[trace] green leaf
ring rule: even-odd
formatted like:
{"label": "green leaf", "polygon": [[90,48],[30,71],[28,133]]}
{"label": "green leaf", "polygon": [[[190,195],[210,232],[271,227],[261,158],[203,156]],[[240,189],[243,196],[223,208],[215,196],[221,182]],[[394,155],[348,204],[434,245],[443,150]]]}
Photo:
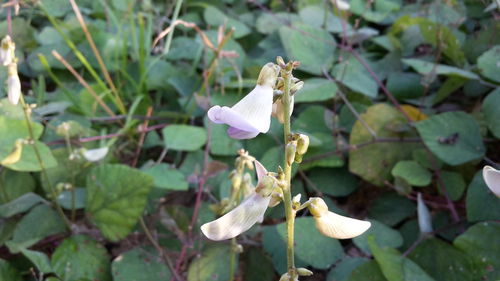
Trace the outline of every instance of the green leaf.
{"label": "green leaf", "polygon": [[234,28],[234,38],[240,38],[250,33],[251,31],[245,24],[237,20],[227,16],[227,13],[224,13],[218,9],[213,6],[207,6],[204,11],[204,19],[209,25],[216,26],[224,25],[227,28]]}
{"label": "green leaf", "polygon": [[475,175],[473,179],[470,183],[467,190],[466,203],[467,219],[472,222],[474,221],[489,220],[500,220],[500,198],[496,197],[487,186],[484,181],[481,171],[478,171]]}
{"label": "green leaf", "polygon": [[387,88],[398,100],[417,98],[423,95],[425,89],[421,82],[421,75],[415,73],[397,72],[389,74],[387,81]]}
{"label": "green leaf", "polygon": [[61,207],[67,210],[78,209],[80,209],[85,208],[86,202],[86,192],[87,192],[85,188],[75,188],[72,190],[65,190],[60,193],[57,197],[57,200]]}
{"label": "green leaf", "polygon": [[[349,170],[353,173],[361,177],[365,180],[379,186],[383,185],[385,181],[391,180],[391,170],[396,163],[402,160],[408,160],[411,156],[411,151],[419,147],[418,144],[399,142],[393,142],[387,143],[382,142],[367,145],[349,151]],[[391,138],[412,137],[414,133],[407,133],[395,132],[389,128],[406,124],[406,120],[402,114],[392,106],[382,103],[369,107],[365,113],[361,114],[361,118],[365,121],[368,126],[373,129],[379,138]],[[349,142],[350,146],[354,146],[372,141],[373,137],[361,122],[357,121],[352,129]]]}
{"label": "green leaf", "polygon": [[[442,171],[441,174],[441,179],[443,182],[445,186],[447,192],[451,200],[455,201],[459,200],[462,196],[464,191],[465,191],[466,185],[465,181],[461,174],[457,172]],[[440,187],[439,190],[441,194],[443,189],[439,182],[438,183]]]}
{"label": "green leaf", "polygon": [[411,260],[402,256],[397,250],[388,247],[380,248],[373,237],[370,237],[368,242],[371,250],[385,277],[390,281],[410,281],[414,280],[425,281],[433,281],[435,280],[431,277],[416,264]]}
{"label": "green leaf", "polygon": [[[325,269],[329,267],[342,257],[343,250],[338,240],[332,239],[319,233],[315,226],[314,218],[310,217],[300,217],[295,220],[295,228],[300,231],[295,231],[295,261],[297,267],[311,266],[320,269]],[[264,227],[263,236],[263,243],[264,249],[271,257],[274,263],[275,268],[277,272],[286,272],[286,223],[282,223],[277,225]]]}
{"label": "green leaf", "polygon": [[30,192],[23,195],[8,203],[0,205],[0,217],[7,218],[11,217],[17,214],[25,212],[30,209],[34,206],[40,203],[49,203],[38,195]]}
{"label": "green leaf", "polygon": [[12,164],[4,165],[13,170],[19,171],[23,171],[27,172],[29,171],[33,172],[42,171],[42,167],[36,152],[35,145],[37,149],[44,168],[48,169],[57,166],[57,162],[52,153],[50,149],[45,143],[38,141],[34,141],[33,143],[23,144],[21,156],[20,160]]}
{"label": "green leaf", "polygon": [[344,258],[331,269],[327,277],[327,281],[347,281],[352,272],[361,266],[369,261],[369,259],[362,257],[353,257],[347,256]]}
{"label": "green leaf", "polygon": [[374,79],[370,75],[366,70],[362,63],[355,57],[351,55],[347,55],[348,57],[343,59],[344,61],[335,65],[332,71],[332,76],[336,78],[340,82],[345,85],[352,90],[372,98],[376,97],[378,93],[378,85]]}
{"label": "green leaf", "polygon": [[482,158],[485,152],[485,148],[483,144],[478,125],[474,118],[464,112],[458,111],[448,112],[432,116],[425,120],[416,123],[416,127],[425,144],[436,156],[449,165],[459,165],[469,161]]}
{"label": "green leaf", "polygon": [[390,226],[394,226],[409,217],[415,215],[416,208],[415,203],[408,199],[394,192],[385,192],[374,199],[368,212],[368,216],[385,224]]}
{"label": "green leaf", "polygon": [[[357,267],[349,276],[348,281],[387,281],[387,280],[384,276],[380,268],[375,260],[374,260],[367,262]],[[337,281],[336,278],[335,280],[331,280],[333,281]]]}
{"label": "green leaf", "polygon": [[230,263],[231,249],[230,245],[219,244],[221,245],[213,245],[205,249],[199,257],[192,261],[188,269],[187,278],[188,281],[224,281],[229,280]]}
{"label": "green leaf", "polygon": [[321,75],[324,70],[328,71],[333,63],[334,53],[336,47],[336,43],[332,35],[325,30],[312,27],[301,23],[294,24],[294,29],[283,25],[279,30],[280,38],[286,52],[288,59],[300,61],[300,70],[305,71],[312,74]]}
{"label": "green leaf", "polygon": [[213,123],[209,125],[208,124],[209,121],[206,118],[205,123],[206,127],[210,126],[211,133],[210,150],[211,154],[221,156],[236,156],[239,149],[243,148],[242,144],[239,140],[231,138],[227,134],[225,126],[218,125]]}
{"label": "green leaf", "polygon": [[36,186],[35,181],[30,173],[26,173],[16,172],[11,170],[5,169],[0,174],[0,185],[3,190],[0,194],[0,202],[6,203],[15,199],[27,193],[35,191]]}
{"label": "green leaf", "polygon": [[207,137],[206,130],[203,128],[187,125],[170,125],[162,130],[163,135],[165,144],[168,149],[187,151],[194,151],[202,147],[207,141]]}
{"label": "green leaf", "polygon": [[10,248],[11,252],[18,252],[22,247],[27,248],[35,244],[39,241],[51,235],[63,232],[67,229],[60,215],[54,210],[47,205],[43,204],[35,207],[29,213],[25,215],[17,225],[13,234],[12,242]]}
{"label": "green leaf", "polygon": [[142,214],[145,207],[148,194],[153,184],[153,180],[150,176],[143,173],[138,170],[122,165],[116,165],[106,164],[95,167],[91,170],[87,178],[87,197],[86,210],[90,219],[102,232],[105,237],[112,241],[117,241],[128,235]]}
{"label": "green leaf", "polygon": [[337,87],[335,83],[326,79],[318,78],[311,78],[304,81],[304,87],[294,95],[296,103],[303,102],[308,102],[323,101],[332,98],[336,95]]}
{"label": "green leaf", "polygon": [[178,170],[170,167],[166,164],[162,163],[162,164],[155,165],[142,170],[146,174],[150,175],[154,181],[154,186],[158,188],[173,190],[187,190],[189,186],[187,181],[184,175]]}
{"label": "green leaf", "polygon": [[354,244],[364,252],[368,254],[372,253],[369,246],[369,238],[374,236],[375,242],[383,247],[389,247],[396,248],[402,246],[403,242],[403,238],[399,232],[393,229],[378,221],[370,219],[371,227],[365,232],[361,235],[354,238],[353,239]]}
{"label": "green leaf", "polygon": [[489,129],[496,138],[500,140],[500,110],[498,110],[500,107],[500,88],[497,88],[489,94],[484,100],[482,104],[482,109]]}
{"label": "green leaf", "polygon": [[171,273],[168,267],[166,266],[161,257],[146,250],[141,248],[134,248],[116,257],[112,264],[112,273],[114,281],[126,281],[149,280],[169,280],[171,277]]}
{"label": "green leaf", "polygon": [[358,182],[356,178],[344,168],[330,168],[328,169],[314,169],[308,176],[312,183],[314,183],[316,188],[322,192],[329,195],[334,196],[346,196],[352,193],[357,187]]}
{"label": "green leaf", "polygon": [[275,280],[275,273],[272,261],[261,249],[254,247],[245,248],[244,255],[245,271],[242,280],[251,281],[271,281]]}
{"label": "green leaf", "polygon": [[414,186],[426,186],[430,184],[432,175],[429,171],[416,162],[414,161],[406,160],[404,161],[400,161],[392,168],[391,174],[395,177],[399,177],[404,179],[410,184]]}
{"label": "green leaf", "polygon": [[90,237],[83,235],[76,235],[66,239],[58,246],[53,254],[51,259],[54,271],[57,275],[65,281],[79,281],[82,279],[105,281],[111,281],[110,266],[109,256],[105,248]]}
{"label": "green leaf", "polygon": [[[483,278],[480,280],[498,280],[500,277],[500,257],[498,254],[500,251],[500,244],[495,242],[500,236],[500,222],[481,222],[483,223],[478,223],[472,226],[465,232],[456,238],[453,243],[456,248],[458,248],[466,253],[477,261],[483,264],[483,269],[488,270],[487,278]],[[480,279],[478,275],[476,275],[476,279]]]}
{"label": "green leaf", "polygon": [[457,76],[469,79],[479,79],[478,75],[472,72],[455,67],[450,66],[441,64],[437,64],[430,62],[417,59],[402,59],[402,62],[412,67],[419,73],[423,75],[429,75],[432,73],[439,75],[453,76]]}
{"label": "green leaf", "polygon": [[[29,139],[30,137],[27,124],[25,120],[17,119],[11,119],[4,116],[0,116],[0,161],[6,158],[12,151],[15,145],[16,140],[21,139]],[[43,126],[37,123],[32,122],[31,125],[33,129],[33,136],[36,140],[40,137],[43,131]],[[23,145],[23,153],[26,146],[28,145]]]}
{"label": "green leaf", "polygon": [[49,273],[53,272],[53,270],[50,261],[48,257],[45,253],[26,249],[21,249],[21,253],[29,259],[36,267],[41,273]]}
{"label": "green leaf", "polygon": [[11,264],[6,261],[2,259],[0,259],[0,280],[11,281],[21,281],[23,280],[20,275],[17,269],[11,265]]}
{"label": "green leaf", "polygon": [[409,257],[436,280],[450,280],[463,281],[478,280],[477,276],[481,276],[482,270],[477,262],[474,262],[472,258],[468,256],[462,251],[439,239],[435,238],[429,238],[421,243],[410,253]]}
{"label": "green leaf", "polygon": [[481,55],[477,60],[477,65],[483,76],[493,81],[500,83],[500,45],[496,45]]}

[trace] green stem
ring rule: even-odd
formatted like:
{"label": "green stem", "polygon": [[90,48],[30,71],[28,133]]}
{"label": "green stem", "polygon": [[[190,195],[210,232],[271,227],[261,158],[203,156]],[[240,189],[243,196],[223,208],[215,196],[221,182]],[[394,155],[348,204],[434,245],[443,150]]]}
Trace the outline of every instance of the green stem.
{"label": "green stem", "polygon": [[29,109],[29,105],[26,104],[22,95],[21,96],[20,101],[22,105],[23,109],[24,116],[27,124],[30,140],[33,141],[33,148],[38,162],[40,166],[42,175],[44,176],[51,193],[53,202],[55,205],[58,212],[68,228],[71,232],[71,224],[70,222],[64,213],[61,207],[57,201],[57,193],[52,185],[40,153],[36,144],[36,139],[35,139],[29,113],[28,114]]}
{"label": "green stem", "polygon": [[230,261],[229,278],[230,278],[229,281],[233,281],[234,279],[236,258],[237,253],[236,252],[237,243],[236,242],[236,238],[232,238],[231,241],[231,252]]}
{"label": "green stem", "polygon": [[[163,51],[163,55],[169,54],[168,53],[170,48],[173,35],[175,28],[175,24],[173,27],[172,25],[172,29],[170,32],[167,36],[164,50]],[[172,24],[177,20],[183,0],[177,0],[176,3],[175,9],[171,20],[171,24]]]}
{"label": "green stem", "polygon": [[[291,188],[291,164],[288,164],[285,153],[284,165],[285,179],[285,186],[283,187],[284,203],[286,215],[287,235],[287,266],[289,275],[291,279],[289,280],[294,280],[296,273],[294,259],[294,230],[295,212],[292,207]],[[284,139],[285,147],[289,140],[289,137],[291,133],[290,126],[290,98],[291,76],[291,70],[282,70],[282,76],[284,80],[284,91],[282,99],[284,110]]]}

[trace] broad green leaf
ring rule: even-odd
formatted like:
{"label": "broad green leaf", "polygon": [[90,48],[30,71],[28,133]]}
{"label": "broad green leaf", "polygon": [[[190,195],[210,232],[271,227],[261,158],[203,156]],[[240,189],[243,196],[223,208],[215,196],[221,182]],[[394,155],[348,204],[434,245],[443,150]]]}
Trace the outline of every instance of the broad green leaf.
{"label": "broad green leaf", "polygon": [[[462,197],[464,190],[465,192],[466,185],[465,181],[462,175],[457,172],[443,171],[441,173],[441,179],[443,182],[450,199],[454,201],[458,200]],[[440,190],[439,188],[440,193],[443,193],[443,188],[440,183],[439,181],[438,183]]]}
{"label": "broad green leaf", "polygon": [[212,245],[206,248],[199,257],[198,257],[191,262],[187,274],[187,281],[225,281],[229,279],[231,248],[229,244],[222,244],[218,245]]}
{"label": "broad green leaf", "polygon": [[38,270],[39,271],[43,273],[49,273],[53,272],[53,270],[50,261],[48,257],[45,253],[26,249],[21,249],[21,253],[25,256],[35,265]]}
{"label": "broad green leaf", "polygon": [[482,109],[489,129],[496,138],[500,140],[500,110],[498,110],[500,107],[500,88],[497,89],[488,94],[488,95],[484,100],[482,104]]}
{"label": "broad green leaf", "polygon": [[40,203],[49,203],[38,195],[34,193],[29,192],[7,203],[0,205],[0,217],[7,218],[15,215],[21,213],[25,212],[34,206]]}
{"label": "broad green leaf", "polygon": [[477,261],[483,264],[483,269],[489,272],[487,274],[488,277],[480,280],[498,280],[500,277],[500,257],[498,254],[500,251],[500,244],[495,242],[500,236],[500,223],[496,222],[481,222],[483,223],[478,223],[472,226],[465,232],[455,239],[453,243],[456,248],[458,248],[466,253]]}
{"label": "broad green leaf", "polygon": [[61,17],[65,15],[72,10],[71,6],[69,1],[61,0],[46,0],[48,1],[43,1],[43,5],[47,11],[49,15],[53,16],[54,17]]}
{"label": "broad green leaf", "polygon": [[57,161],[58,165],[54,167],[46,169],[46,175],[48,179],[44,175],[40,177],[42,186],[47,194],[51,194],[51,189],[50,185],[55,186],[59,184],[71,183],[78,186],[83,186],[85,183],[85,176],[88,171],[88,163],[82,158],[70,159],[70,154],[67,148],[57,148],[52,151],[53,155]]}
{"label": "broad green leaf", "polygon": [[477,60],[477,65],[483,76],[493,81],[500,83],[500,45],[496,45],[481,55]]}
{"label": "broad green leaf", "polygon": [[252,31],[243,23],[233,18],[227,16],[227,13],[225,13],[213,6],[207,6],[204,11],[204,19],[209,25],[218,26],[224,25],[227,28],[234,28],[234,37],[239,38],[245,36]]}
{"label": "broad green leaf", "polygon": [[0,203],[6,203],[15,199],[27,193],[35,191],[36,186],[35,181],[30,173],[23,173],[5,169],[0,174],[0,185],[3,190],[0,194]]}
{"label": "broad green leaf", "polygon": [[[342,257],[343,250],[338,240],[327,237],[319,233],[315,226],[314,218],[310,217],[300,217],[295,220],[295,227],[297,230],[295,233],[295,261],[297,267],[311,266],[320,269],[325,269],[329,267]],[[271,257],[274,263],[275,268],[277,272],[286,272],[286,224],[282,223],[274,226],[268,226],[264,227],[263,236],[263,243],[264,249]]]}
{"label": "broad green leaf", "polygon": [[417,98],[423,95],[425,89],[421,82],[422,78],[421,75],[415,73],[399,72],[395,72],[390,74],[389,75],[387,81],[387,88],[398,100]]}
{"label": "broad green leaf", "polygon": [[374,238],[371,236],[368,242],[371,250],[385,277],[390,281],[410,281],[414,280],[425,281],[433,281],[435,280],[431,277],[415,263],[411,260],[402,256],[397,250],[387,247],[382,248],[378,246]]}
{"label": "broad green leaf", "polygon": [[106,281],[111,281],[110,266],[109,256],[105,248],[100,244],[88,236],[82,235],[76,235],[65,239],[56,249],[51,258],[52,265],[55,273],[65,281],[79,281],[83,279]]}
{"label": "broad green leaf", "polygon": [[57,200],[61,207],[67,210],[78,209],[80,209],[85,208],[86,202],[86,194],[87,192],[85,188],[75,188],[72,190],[65,190],[60,193],[57,197]]}
{"label": "broad green leaf", "polygon": [[[19,119],[11,119],[0,115],[0,161],[7,157],[12,151],[14,147],[16,140],[21,139],[29,139],[30,137],[27,124],[25,120]],[[31,125],[33,129],[33,136],[36,140],[40,137],[43,131],[43,126],[37,123],[32,122]],[[23,145],[23,149],[27,147],[27,145]]]}
{"label": "broad green leaf", "polygon": [[312,74],[321,75],[323,70],[328,71],[333,63],[334,54],[336,47],[336,43],[332,35],[325,30],[316,28],[303,24],[296,23],[293,29],[283,25],[279,30],[281,41],[285,49],[288,59],[300,61],[300,70],[305,71]]}
{"label": "broad green leaf", "polygon": [[[336,78],[340,82],[345,85],[352,90],[372,98],[376,97],[378,93],[378,86],[376,82],[373,78],[368,72],[362,63],[355,57],[351,55],[346,55],[347,57],[342,62],[335,65],[332,71],[332,76]],[[366,60],[369,65],[369,63],[365,58],[365,62]]]}
{"label": "broad green leaf", "polygon": [[323,101],[332,98],[336,95],[337,87],[335,83],[326,79],[316,78],[311,78],[304,81],[304,87],[294,95],[296,103],[303,102],[308,102]]}
{"label": "broad green leaf", "polygon": [[150,175],[154,181],[154,187],[165,189],[174,190],[187,190],[189,186],[187,181],[185,175],[178,170],[170,167],[166,164],[163,163],[141,170],[146,174]]}
{"label": "broad green leaf", "polygon": [[392,169],[391,174],[395,177],[399,177],[403,179],[413,186],[426,186],[430,184],[432,175],[429,171],[416,162],[409,160],[404,160],[406,161],[401,161],[396,164]]}
{"label": "broad green leaf", "polygon": [[[21,156],[20,160],[12,164],[4,165],[13,170],[27,172],[29,171],[34,172],[41,171],[42,169],[40,162],[41,161],[44,168],[46,169],[54,167],[58,164],[51,151],[49,147],[45,143],[38,141],[34,141],[33,143],[23,144]],[[38,150],[39,155],[41,159],[38,158],[36,150]]]}
{"label": "broad green leaf", "polygon": [[365,263],[369,262],[369,259],[362,257],[354,257],[346,256],[330,270],[327,277],[327,281],[346,281],[349,277],[353,271],[361,267]]}
{"label": "broad green leaf", "polygon": [[22,248],[27,248],[35,244],[39,241],[51,235],[63,232],[67,229],[60,215],[54,210],[47,205],[41,204],[32,209],[29,213],[25,215],[17,225],[14,232],[10,249],[11,251],[17,252]]}
{"label": "broad green leaf", "polygon": [[165,145],[169,149],[187,151],[194,151],[202,147],[206,143],[207,139],[207,134],[204,128],[194,126],[186,125],[170,125],[162,130]]}
{"label": "broad green leaf", "polygon": [[2,259],[0,259],[0,280],[11,281],[21,281],[23,280],[20,275],[17,269],[11,265],[11,264],[6,261]]}
{"label": "broad green leaf", "polygon": [[278,12],[273,14],[265,13],[260,13],[256,21],[255,26],[256,30],[261,33],[266,34],[271,34],[278,30],[282,26],[283,26],[282,22],[285,21],[291,24],[295,24],[301,21],[300,17],[297,14],[293,13]]}
{"label": "broad green leaf", "polygon": [[29,21],[28,21],[22,17],[15,16],[10,23],[12,27],[12,33],[8,32],[9,28],[9,23],[7,20],[3,20],[0,23],[0,34],[2,34],[2,39],[5,34],[9,34],[15,42],[16,46],[16,50],[23,50],[27,47],[35,42],[33,34],[35,30],[32,26]]}
{"label": "broad green leaf", "polygon": [[[345,280],[350,281],[387,281],[387,280],[384,276],[380,268],[375,260],[371,260],[371,261],[365,263],[361,265],[354,269],[354,271],[350,274],[348,279]],[[338,281],[335,279],[331,281]]]}
{"label": "broad green leaf", "polygon": [[276,279],[275,274],[274,268],[271,259],[260,249],[255,247],[245,248],[244,255],[245,271],[243,276],[243,280],[250,281],[272,281]]}
{"label": "broad green leaf", "polygon": [[465,281],[476,280],[478,276],[482,276],[483,270],[480,264],[476,262],[462,251],[437,238],[429,238],[418,245],[408,256],[424,270],[436,280],[450,280]]}
{"label": "broad green leaf", "polygon": [[467,190],[466,203],[467,219],[470,221],[495,220],[500,220],[500,198],[496,197],[487,186],[484,181],[482,174],[482,171],[478,171],[475,175],[473,179],[470,183]]}
{"label": "broad green leaf", "polygon": [[403,243],[403,238],[399,232],[375,220],[370,219],[371,227],[365,232],[361,235],[354,238],[353,239],[354,244],[364,252],[368,254],[372,253],[369,246],[369,238],[374,236],[376,243],[383,247],[388,247],[395,248],[400,247]]}
{"label": "broad green leaf", "polygon": [[441,64],[437,64],[430,62],[417,59],[402,59],[402,62],[412,67],[419,73],[423,75],[428,75],[433,74],[440,75],[453,76],[457,76],[469,79],[479,79],[478,75],[472,72],[455,67]]}
{"label": "broad green leaf", "polygon": [[437,104],[444,100],[450,95],[454,92],[456,91],[464,85],[468,80],[462,77],[458,76],[450,76],[441,86],[437,92],[433,100],[433,104]]}
{"label": "broad green leaf", "polygon": [[210,126],[211,133],[210,150],[211,154],[221,156],[236,156],[239,149],[243,148],[242,143],[238,140],[229,137],[226,131],[226,126],[222,126],[217,124],[210,123],[206,118],[205,127]]}
{"label": "broad green leaf", "polygon": [[448,112],[432,116],[425,120],[416,123],[416,127],[424,143],[436,156],[449,165],[459,165],[472,160],[478,159],[483,157],[485,150],[477,123],[471,116],[464,112],[460,111]]}
{"label": "broad green leaf", "polygon": [[310,180],[315,186],[318,190],[326,194],[333,196],[346,196],[353,192],[357,187],[358,182],[355,177],[351,174],[345,169],[341,168],[336,168],[332,169],[330,168],[328,169],[316,169],[312,170],[308,176]]}
{"label": "broad green leaf", "polygon": [[126,281],[149,280],[169,280],[171,277],[171,273],[169,269],[163,261],[163,259],[156,254],[141,248],[134,248],[116,257],[112,263],[112,269],[113,281]]}
{"label": "broad green leaf", "polygon": [[[419,144],[399,142],[392,142],[388,143],[380,142],[350,150],[349,155],[349,170],[353,173],[361,177],[365,180],[379,186],[383,185],[384,181],[391,179],[391,170],[396,163],[402,160],[408,160],[411,156],[411,151],[419,147]],[[395,131],[390,129],[392,127],[398,127],[406,124],[406,120],[400,112],[388,104],[381,103],[369,107],[365,113],[360,116],[372,130],[376,133],[378,138],[390,138],[413,137],[413,133],[404,133]],[[361,122],[357,121],[352,129],[349,142],[350,146],[354,146],[372,141],[373,137]]]}
{"label": "broad green leaf", "polygon": [[299,10],[299,15],[303,22],[313,27],[318,28],[324,28],[329,31],[335,33],[339,33],[344,31],[348,32],[352,31],[351,25],[347,22],[329,11],[325,11],[325,7],[317,6],[308,6]]}
{"label": "broad green leaf", "polygon": [[368,213],[368,217],[372,218],[389,226],[394,226],[409,217],[415,215],[416,209],[416,205],[410,200],[394,192],[386,192],[381,194],[375,198],[371,205]]}
{"label": "broad green leaf", "polygon": [[348,2],[351,6],[350,9],[353,13],[362,17],[368,21],[378,23],[382,22],[391,21],[395,18],[394,12],[400,9],[402,3],[398,0],[381,0],[376,2],[370,5],[366,5],[369,3],[365,0],[355,0]]}
{"label": "broad green leaf", "polygon": [[153,180],[150,176],[143,173],[138,170],[122,165],[116,165],[106,164],[95,167],[91,170],[87,178],[87,199],[86,208],[87,214],[92,222],[100,229],[105,237],[112,241],[117,241],[128,235],[142,214],[145,207],[148,194],[153,184]]}

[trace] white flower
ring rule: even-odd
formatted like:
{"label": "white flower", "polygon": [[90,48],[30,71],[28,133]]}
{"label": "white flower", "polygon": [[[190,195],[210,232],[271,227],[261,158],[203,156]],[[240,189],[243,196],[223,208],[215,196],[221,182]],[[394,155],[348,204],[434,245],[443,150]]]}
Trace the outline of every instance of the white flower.
{"label": "white flower", "polygon": [[83,153],[82,153],[85,159],[90,162],[96,162],[101,160],[105,158],[109,151],[109,148],[107,147],[101,147],[103,148],[92,149],[83,151]]}
{"label": "white flower", "polygon": [[12,41],[9,35],[8,35],[4,37],[0,43],[0,64],[4,66],[8,66],[10,64],[14,62],[15,56],[15,45]]}
{"label": "white flower", "polygon": [[349,10],[350,8],[350,4],[347,2],[343,0],[331,0],[331,1],[335,7],[336,6],[339,10]]}
{"label": "white flower", "polygon": [[328,208],[324,200],[318,197],[314,197],[309,200],[310,204],[309,209],[315,220],[317,229],[324,235],[332,238],[341,239],[348,239],[353,238],[362,234],[371,226],[371,222],[354,219],[339,215],[328,210]]}
{"label": "white flower", "polygon": [[493,167],[489,166],[485,166],[483,169],[483,177],[486,184],[489,188],[496,196],[500,198],[500,171],[493,168]]}
{"label": "white flower", "polygon": [[265,183],[268,178],[266,169],[257,161],[255,161],[256,170],[259,182],[254,193],[248,197],[238,206],[223,216],[211,222],[205,224],[200,227],[204,235],[211,240],[219,241],[233,238],[251,228],[256,222],[262,222],[265,212],[271,199],[271,191],[272,187]]}
{"label": "white flower", "polygon": [[266,133],[270,126],[273,101],[273,86],[275,85],[279,70],[278,66],[272,63],[268,63],[262,68],[255,88],[241,100],[231,108],[229,107],[216,105],[209,109],[208,116],[211,121],[218,124],[229,124],[228,133],[232,138],[239,139],[247,139],[255,137],[260,133]]}
{"label": "white flower", "polygon": [[16,63],[12,63],[8,65],[8,77],[6,82],[7,84],[7,92],[9,101],[14,105],[17,105],[19,101],[21,94],[21,85],[19,77],[17,73],[17,65]]}

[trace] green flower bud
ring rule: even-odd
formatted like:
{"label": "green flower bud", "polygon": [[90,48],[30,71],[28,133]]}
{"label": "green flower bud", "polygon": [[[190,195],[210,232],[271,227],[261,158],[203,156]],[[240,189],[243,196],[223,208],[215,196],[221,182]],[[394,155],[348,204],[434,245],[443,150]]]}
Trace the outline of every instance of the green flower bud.
{"label": "green flower bud", "polygon": [[310,141],[308,136],[304,134],[298,134],[297,145],[297,153],[302,155],[306,153],[307,152]]}
{"label": "green flower bud", "polygon": [[256,192],[263,197],[267,197],[271,195],[276,183],[276,179],[274,177],[267,175],[260,180],[256,188],[255,189]]}
{"label": "green flower bud", "polygon": [[288,165],[292,165],[294,161],[296,152],[297,150],[297,143],[293,141],[287,144],[285,150],[286,160]]}
{"label": "green flower bud", "polygon": [[299,276],[309,276],[313,275],[313,272],[305,268],[297,268],[297,272]]}
{"label": "green flower bud", "polygon": [[295,156],[295,162],[297,163],[301,163],[303,159],[303,155],[301,154],[296,153]]}
{"label": "green flower bud", "polygon": [[276,83],[276,81],[278,77],[279,71],[279,67],[276,65],[272,63],[268,63],[261,69],[257,82],[258,85],[265,86],[274,87]]}

